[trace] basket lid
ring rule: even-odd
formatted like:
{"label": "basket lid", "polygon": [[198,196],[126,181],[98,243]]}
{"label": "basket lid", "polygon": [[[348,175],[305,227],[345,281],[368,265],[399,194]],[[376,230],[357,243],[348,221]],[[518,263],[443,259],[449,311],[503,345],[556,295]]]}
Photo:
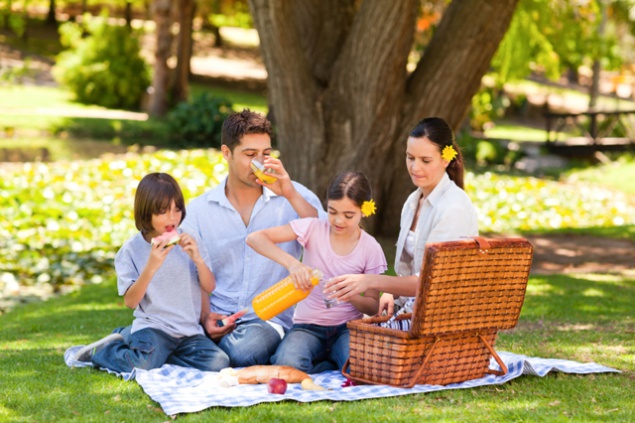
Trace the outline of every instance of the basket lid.
{"label": "basket lid", "polygon": [[533,253],[533,247],[525,238],[475,238],[427,244],[419,280],[409,336],[418,337],[470,330],[495,329],[509,329],[516,325],[523,304]]}

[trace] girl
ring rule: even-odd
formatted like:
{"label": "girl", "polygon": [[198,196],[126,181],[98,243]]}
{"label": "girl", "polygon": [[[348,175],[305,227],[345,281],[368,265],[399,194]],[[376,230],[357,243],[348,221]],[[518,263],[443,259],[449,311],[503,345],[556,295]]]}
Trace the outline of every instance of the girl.
{"label": "girl", "polygon": [[[360,227],[361,219],[375,213],[375,205],[371,198],[371,186],[365,175],[359,172],[345,172],[337,175],[330,184],[327,193],[328,221],[312,218],[298,219],[284,225],[254,232],[247,237],[247,244],[257,252],[273,260],[287,268],[297,288],[308,290],[312,287],[310,280],[311,268],[323,271],[324,279],[347,273],[383,273],[387,268],[385,256],[378,242]],[[351,320],[361,318],[363,314],[373,315],[378,312],[378,290],[367,290],[364,295],[351,296],[345,301],[327,309],[322,291],[325,282],[321,282],[307,297],[296,306],[292,328],[285,336],[271,360],[275,365],[288,365],[309,373],[318,373],[322,371],[342,368],[349,355],[349,334],[345,324]],[[297,240],[304,248],[303,263],[274,244]]]}
{"label": "girl", "polygon": [[120,335],[114,334],[80,351],[75,358],[81,361],[92,361],[94,365],[120,372],[129,372],[136,367],[144,369],[158,368],[167,363],[209,371],[216,371],[229,366],[229,357],[206,336],[199,322],[202,301],[201,290],[208,296],[215,288],[215,278],[211,270],[210,259],[206,251],[193,236],[182,232],[176,245],[170,245],[170,239],[156,238],[168,232],[175,231],[185,217],[184,199],[179,185],[170,175],[163,173],[152,173],[142,178],[136,191],[134,207],[135,224],[139,232],[126,241],[116,255],[115,264],[119,294],[123,296],[125,305],[135,310],[131,332],[127,344]]}
{"label": "girl", "polygon": [[[326,286],[328,292],[340,300],[347,300],[369,290],[385,292],[381,297],[380,312],[386,311],[393,315],[393,295],[399,297],[394,304],[402,308],[407,304],[411,306],[415,295],[426,243],[459,240],[460,238],[478,235],[477,218],[476,211],[469,198],[463,189],[464,168],[461,154],[450,127],[442,118],[433,117],[421,120],[411,131],[407,141],[406,166],[416,190],[409,197],[403,207],[395,261],[395,270],[398,276],[354,275],[343,275],[332,279]],[[401,312],[410,312],[406,306]]]}

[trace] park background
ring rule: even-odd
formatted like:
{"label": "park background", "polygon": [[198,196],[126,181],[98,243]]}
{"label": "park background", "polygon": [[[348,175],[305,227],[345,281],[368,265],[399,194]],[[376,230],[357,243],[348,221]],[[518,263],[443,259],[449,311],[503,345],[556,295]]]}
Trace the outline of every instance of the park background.
{"label": "park background", "polygon": [[[195,197],[224,178],[227,169],[217,149],[220,123],[227,112],[247,107],[270,115],[276,127],[276,145],[291,175],[320,194],[331,176],[344,168],[358,168],[371,176],[381,212],[368,228],[381,239],[390,262],[403,195],[411,188],[403,180],[403,133],[420,117],[435,113],[447,118],[455,128],[467,162],[466,189],[478,209],[481,232],[491,236],[518,234],[533,240],[537,253],[519,326],[499,336],[498,349],[529,355],[598,362],[622,370],[620,375],[525,377],[502,386],[352,403],[264,404],[246,409],[216,409],[180,417],[189,420],[388,420],[632,421],[635,371],[634,279],[635,166],[628,142],[634,139],[633,115],[600,116],[601,141],[616,140],[622,147],[595,145],[589,138],[589,111],[635,111],[633,100],[633,50],[634,4],[629,1],[403,1],[393,2],[345,1],[283,2],[247,1],[61,2],[0,2],[0,313],[0,366],[3,376],[0,417],[3,421],[129,420],[160,421],[166,417],[137,385],[100,373],[66,368],[61,357],[68,346],[85,344],[130,321],[131,314],[116,295],[112,259],[120,244],[133,233],[132,202],[137,181],[150,171],[170,172],[180,181],[187,199]],[[555,150],[545,143],[545,111],[583,115],[563,119],[557,140],[581,142],[592,148]]]}

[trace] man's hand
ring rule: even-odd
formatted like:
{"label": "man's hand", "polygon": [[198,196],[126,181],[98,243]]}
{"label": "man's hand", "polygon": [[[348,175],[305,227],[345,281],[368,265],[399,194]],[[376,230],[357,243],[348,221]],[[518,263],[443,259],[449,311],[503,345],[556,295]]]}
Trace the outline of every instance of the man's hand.
{"label": "man's hand", "polygon": [[207,334],[212,340],[217,341],[234,330],[236,326],[236,322],[223,326],[219,326],[217,321],[229,316],[211,312],[209,312],[205,318],[202,323],[205,330]]}

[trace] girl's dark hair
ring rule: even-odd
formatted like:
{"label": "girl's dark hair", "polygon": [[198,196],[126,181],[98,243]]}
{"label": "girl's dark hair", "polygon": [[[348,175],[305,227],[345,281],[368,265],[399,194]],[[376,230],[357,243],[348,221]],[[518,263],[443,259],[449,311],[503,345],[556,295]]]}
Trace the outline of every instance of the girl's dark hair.
{"label": "girl's dark hair", "polygon": [[186,216],[185,204],[183,195],[179,185],[175,179],[170,175],[165,173],[151,173],[142,178],[136,190],[134,206],[135,225],[138,230],[145,234],[155,230],[152,226],[152,215],[162,213],[170,207],[172,201],[174,201],[177,208],[182,211],[181,220],[180,224]]}
{"label": "girl's dark hair", "polygon": [[449,176],[460,188],[464,189],[464,164],[461,151],[455,139],[453,131],[444,119],[437,117],[430,117],[422,120],[411,130],[409,136],[415,138],[426,138],[438,146],[440,153],[447,146],[452,146],[457,153],[457,155],[449,164],[446,170]]}
{"label": "girl's dark hair", "polygon": [[339,200],[346,197],[354,201],[360,208],[364,202],[371,200],[372,196],[371,186],[369,181],[365,175],[361,172],[353,171],[346,171],[340,173],[335,176],[329,185],[326,196],[327,200]]}

